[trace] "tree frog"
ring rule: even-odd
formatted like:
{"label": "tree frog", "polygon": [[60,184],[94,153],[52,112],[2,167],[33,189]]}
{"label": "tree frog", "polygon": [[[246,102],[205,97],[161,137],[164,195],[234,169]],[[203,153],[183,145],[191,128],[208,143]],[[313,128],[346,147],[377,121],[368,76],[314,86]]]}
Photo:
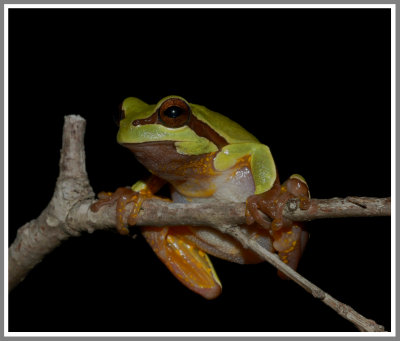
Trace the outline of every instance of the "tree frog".
{"label": "tree frog", "polygon": [[[282,211],[289,198],[300,198],[301,208],[305,209],[309,203],[309,191],[305,180],[299,175],[293,175],[281,185],[270,149],[234,121],[201,105],[193,104],[178,96],[167,96],[154,105],[150,105],[137,98],[131,97],[123,101],[117,141],[132,152],[136,157],[152,174],[147,181],[139,181],[130,188],[120,188],[114,193],[99,193],[99,200],[91,207],[94,212],[104,206],[117,202],[117,228],[122,235],[128,233],[128,226],[123,225],[122,216],[129,202],[134,202],[127,225],[134,225],[143,200],[154,197],[163,185],[169,184],[171,191],[171,201],[179,203],[196,202],[200,203],[221,202],[246,202],[246,225],[242,226],[248,235],[270,251],[277,252],[282,261],[295,269],[308,239],[308,234],[300,224],[283,218]],[[207,254],[233,262],[244,264],[263,262],[258,255],[244,248],[234,238],[207,227],[176,226],[156,227],[141,227],[142,233],[152,249],[179,281],[195,292],[208,299],[216,298],[221,292],[221,283]],[[264,219],[263,212],[273,221]]]}

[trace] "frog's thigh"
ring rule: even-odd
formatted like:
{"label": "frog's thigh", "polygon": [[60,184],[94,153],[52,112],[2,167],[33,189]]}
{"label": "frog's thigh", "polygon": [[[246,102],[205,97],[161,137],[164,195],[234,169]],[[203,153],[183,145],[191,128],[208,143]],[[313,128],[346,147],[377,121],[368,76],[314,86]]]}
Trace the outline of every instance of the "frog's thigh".
{"label": "frog's thigh", "polygon": [[[265,261],[253,252],[248,249],[243,248],[241,244],[231,236],[222,233],[214,229],[206,227],[189,227],[191,232],[187,237],[190,240],[201,249],[211,255],[229,261],[241,264],[246,264],[257,263]],[[266,234],[254,233],[248,226],[246,232],[264,247],[271,251],[272,247],[270,239]]]}
{"label": "frog's thigh", "polygon": [[218,296],[221,292],[221,285],[212,264],[207,255],[191,242],[185,238],[185,227],[181,226],[177,230],[169,227],[141,227],[143,235],[154,251],[161,260],[174,275],[178,280],[190,289],[208,299],[212,299]]}

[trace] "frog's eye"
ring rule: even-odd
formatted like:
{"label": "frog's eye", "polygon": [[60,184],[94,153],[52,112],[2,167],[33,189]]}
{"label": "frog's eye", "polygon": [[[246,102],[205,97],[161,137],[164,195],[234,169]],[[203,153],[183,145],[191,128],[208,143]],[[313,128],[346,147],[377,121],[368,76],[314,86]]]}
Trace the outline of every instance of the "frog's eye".
{"label": "frog's eye", "polygon": [[120,121],[124,119],[125,117],[125,111],[123,109],[122,104],[120,104],[119,109],[116,113],[114,113],[113,117],[114,121],[118,127],[120,125]]}
{"label": "frog's eye", "polygon": [[178,98],[170,98],[163,102],[158,111],[160,120],[165,126],[175,128],[180,127],[187,123],[190,115],[190,108],[186,102]]}

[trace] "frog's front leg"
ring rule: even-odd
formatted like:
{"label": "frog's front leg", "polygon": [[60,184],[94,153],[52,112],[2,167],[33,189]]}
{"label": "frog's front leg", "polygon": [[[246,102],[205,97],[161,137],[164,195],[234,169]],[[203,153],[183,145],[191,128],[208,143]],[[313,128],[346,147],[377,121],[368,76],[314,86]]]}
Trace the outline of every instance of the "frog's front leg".
{"label": "frog's front leg", "polygon": [[[116,228],[119,233],[125,235],[129,233],[128,226],[132,226],[136,224],[136,220],[143,202],[147,199],[152,198],[159,198],[154,195],[165,183],[165,181],[153,175],[146,181],[139,181],[132,186],[131,188],[125,187],[118,188],[114,193],[110,192],[100,192],[98,195],[99,200],[91,206],[91,211],[96,212],[103,206],[108,206],[112,205],[116,202],[117,203],[116,210]],[[126,210],[126,206],[130,203],[133,203],[133,206],[129,213],[128,224],[126,225],[123,218]]]}
{"label": "frog's front leg", "polygon": [[[289,199],[296,198],[300,199],[300,209],[307,209],[310,204],[308,187],[304,179],[300,175],[294,174],[280,186],[278,177],[275,181],[271,189],[263,193],[250,196],[247,200],[246,211],[246,221],[249,226],[256,221],[259,224],[267,229],[278,230],[284,225],[288,225],[290,221],[283,217],[283,211]],[[271,223],[263,217],[260,211],[266,214],[272,221]]]}
{"label": "frog's front leg", "polygon": [[[147,226],[141,227],[141,231],[146,240],[157,255],[178,280],[190,289],[208,299],[216,298],[221,292],[221,284],[210,260],[207,254],[200,249],[196,244],[187,237],[192,232],[186,227],[156,227]],[[140,181],[130,188],[119,188],[113,193],[100,192],[98,196],[100,200],[95,203],[91,206],[91,211],[98,211],[102,206],[115,204],[117,201],[116,215],[117,221],[116,226],[118,231],[122,234],[129,234],[128,226],[135,225],[138,213],[143,202],[149,198],[161,198],[154,195],[166,182],[156,176],[152,175],[146,182]],[[123,218],[126,210],[126,205],[132,202],[135,203],[129,213],[128,224],[124,224]]]}
{"label": "frog's front leg", "polygon": [[[247,223],[250,224],[255,221],[265,228],[268,229],[273,240],[273,247],[278,253],[282,261],[286,263],[295,270],[299,261],[308,239],[308,233],[302,229],[301,224],[292,221],[283,217],[283,211],[288,200],[294,198],[300,199],[300,209],[307,209],[310,204],[310,197],[308,187],[303,177],[294,173],[281,187],[278,179],[269,191],[249,197],[247,201],[246,213]],[[259,210],[267,215],[273,222],[265,220]]]}

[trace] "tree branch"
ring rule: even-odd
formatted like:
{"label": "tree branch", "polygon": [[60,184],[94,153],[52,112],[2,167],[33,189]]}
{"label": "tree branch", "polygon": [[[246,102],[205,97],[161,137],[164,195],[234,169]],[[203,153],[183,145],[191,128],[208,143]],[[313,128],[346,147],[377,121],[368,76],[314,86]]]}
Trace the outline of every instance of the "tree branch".
{"label": "tree branch", "polygon": [[[195,226],[208,226],[216,228],[222,225],[240,225],[246,223],[245,214],[245,203],[230,203],[226,202],[209,204],[189,203],[183,204],[151,199],[144,202],[135,225],[142,226],[190,225]],[[391,198],[349,197],[347,198],[317,199],[311,199],[311,204],[309,210],[301,210],[298,206],[298,200],[289,201],[284,210],[284,217],[296,221],[309,221],[317,219],[355,217],[390,216]],[[115,212],[116,206],[104,206],[99,213],[94,213],[88,209],[94,201],[89,200],[85,202],[81,202],[72,209],[68,217],[68,227],[78,233],[85,231],[90,232],[99,229],[115,228]],[[134,205],[130,202],[127,206],[127,212]],[[363,206],[353,203],[354,201],[361,202]],[[124,216],[127,222],[128,213]]]}
{"label": "tree branch", "polygon": [[[72,115],[65,118],[60,164],[60,172],[52,199],[39,217],[19,228],[16,238],[9,249],[9,290],[13,289],[29,272],[38,263],[64,240],[72,236],[78,236],[83,232],[91,232],[115,227],[115,207],[105,206],[96,214],[89,209],[94,200],[94,192],[90,186],[85,167],[85,157],[83,140],[85,128],[85,120],[78,116]],[[281,271],[315,297],[321,300],[362,331],[384,331],[383,327],[357,313],[350,307],[336,300],[282,262],[277,255],[265,250],[242,229],[238,225],[245,224],[245,203],[179,204],[156,200],[149,200],[144,202],[136,224],[156,226],[175,225],[210,226],[237,239],[243,246],[252,250]],[[310,208],[306,210],[299,209],[297,200],[289,201],[284,211],[284,216],[295,221],[301,221],[325,218],[390,216],[391,198],[372,198],[350,197],[344,199],[337,198],[329,199],[312,199]]]}
{"label": "tree branch", "polygon": [[67,216],[72,207],[81,201],[89,198],[93,201],[94,193],[89,183],[85,168],[84,135],[86,123],[84,119],[79,116],[72,115],[66,117],[63,132],[62,146],[60,162],[60,173],[58,178],[53,196],[49,204],[42,212],[39,217],[27,223],[18,230],[16,238],[10,247],[8,260],[9,266],[8,280],[9,284],[9,290],[12,290],[17,284],[23,280],[30,270],[40,262],[44,256],[59,246],[62,241],[72,236],[77,235],[76,231],[70,229],[66,221]]}

